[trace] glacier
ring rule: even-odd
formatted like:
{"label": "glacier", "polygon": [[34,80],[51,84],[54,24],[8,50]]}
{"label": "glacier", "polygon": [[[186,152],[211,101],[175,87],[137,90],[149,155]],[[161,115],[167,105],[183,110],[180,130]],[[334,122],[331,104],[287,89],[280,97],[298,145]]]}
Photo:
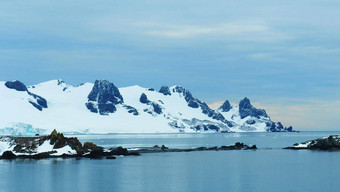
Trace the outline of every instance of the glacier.
{"label": "glacier", "polygon": [[194,97],[190,91],[180,86],[162,86],[159,91],[149,88],[144,88],[137,85],[128,87],[118,88],[111,82],[104,80],[98,80],[93,83],[84,83],[78,86],[72,86],[59,79],[40,83],[36,85],[27,86],[19,81],[0,81],[0,135],[14,135],[27,136],[48,133],[54,129],[64,133],[91,134],[124,133],[166,133],[189,132],[270,132],[293,131],[292,127],[285,128],[280,122],[273,122],[263,109],[257,109],[252,106],[248,97],[241,100],[239,106],[231,106],[228,100],[219,108],[215,110],[209,108],[207,104]]}

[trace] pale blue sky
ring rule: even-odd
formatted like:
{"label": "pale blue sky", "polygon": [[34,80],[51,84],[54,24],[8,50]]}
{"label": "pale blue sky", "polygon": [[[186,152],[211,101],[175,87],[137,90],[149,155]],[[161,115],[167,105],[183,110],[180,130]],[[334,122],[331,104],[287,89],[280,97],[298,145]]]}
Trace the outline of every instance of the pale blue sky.
{"label": "pale blue sky", "polygon": [[[202,1],[198,0],[178,1],[90,1],[84,0],[63,1],[28,1],[0,1],[0,80],[18,79],[30,84],[60,78],[73,85],[97,79],[107,79],[112,81],[119,87],[137,84],[158,89],[162,84],[171,85],[177,84],[186,87],[197,97],[207,102],[212,103],[228,99],[235,103],[246,96],[261,106],[270,108],[268,112],[274,114],[274,118],[307,129],[323,129],[322,125],[326,120],[322,116],[328,113],[327,129],[340,130],[336,120],[340,114],[339,110],[328,111],[340,101],[340,2],[335,0],[330,1],[302,0],[298,1],[288,0],[277,1],[267,0],[256,1],[252,0],[236,1]],[[293,120],[290,115],[299,113],[304,115]],[[281,109],[290,110],[286,115]],[[312,119],[314,123],[303,123]]]}

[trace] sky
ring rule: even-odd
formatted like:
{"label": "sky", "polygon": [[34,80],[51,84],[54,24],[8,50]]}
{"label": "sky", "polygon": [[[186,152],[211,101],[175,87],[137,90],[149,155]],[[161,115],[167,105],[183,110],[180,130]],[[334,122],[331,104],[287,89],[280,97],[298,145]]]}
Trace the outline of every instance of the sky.
{"label": "sky", "polygon": [[287,126],[292,125],[300,130],[340,130],[338,123],[340,112],[340,3],[336,0],[281,0],[277,1],[267,0],[256,1],[252,0],[235,1],[169,0],[120,1],[104,0],[93,1],[85,0],[59,1],[41,0],[32,1],[0,0],[0,80],[20,80],[30,85],[54,79],[62,79],[73,86],[85,82],[93,82],[97,79],[108,79],[119,87],[137,85],[159,89],[161,85],[181,85],[191,91],[194,96],[215,107],[227,99],[236,104],[244,97],[249,97],[256,107],[265,108],[274,121],[281,121]]}

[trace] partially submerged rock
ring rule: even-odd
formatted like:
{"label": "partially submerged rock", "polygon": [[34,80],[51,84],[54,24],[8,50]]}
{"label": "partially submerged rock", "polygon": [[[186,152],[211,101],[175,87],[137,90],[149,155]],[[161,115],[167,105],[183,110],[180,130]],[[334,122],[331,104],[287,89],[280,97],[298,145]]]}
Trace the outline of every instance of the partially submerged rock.
{"label": "partially submerged rock", "polygon": [[5,159],[15,159],[17,156],[11,151],[6,151],[2,154],[2,158]]}
{"label": "partially submerged rock", "polygon": [[338,135],[331,135],[331,136],[323,138],[319,138],[317,139],[304,142],[303,142],[299,144],[297,143],[292,146],[284,148],[285,149],[291,149],[298,150],[302,149],[319,150],[340,150],[340,136]]}
{"label": "partially submerged rock", "polygon": [[202,147],[186,149],[173,149],[169,148],[164,145],[160,146],[156,145],[148,148],[142,148],[135,150],[129,150],[126,148],[121,147],[111,148],[108,150],[91,142],[86,142],[82,145],[76,137],[66,137],[61,133],[59,133],[55,130],[53,130],[50,135],[37,137],[6,137],[0,138],[0,142],[4,143],[7,147],[6,151],[2,153],[1,159],[11,159],[20,158],[33,159],[56,158],[60,157],[65,158],[74,158],[78,159],[83,158],[100,159],[104,157],[108,159],[115,159],[115,156],[138,156],[142,153],[172,152],[181,152],[204,151],[238,150],[253,150],[257,149],[256,145],[249,146],[239,142],[234,144],[236,145],[216,147]]}
{"label": "partially submerged rock", "polygon": [[149,153],[168,152],[184,152],[203,151],[213,151],[232,150],[255,150],[257,149],[256,145],[249,146],[243,143],[238,142],[233,145],[229,146],[225,146],[217,147],[218,146],[210,147],[202,147],[187,149],[172,149],[167,147],[163,145],[160,147],[157,145],[156,145],[151,148],[141,148],[137,150],[135,150],[135,152],[142,153]]}

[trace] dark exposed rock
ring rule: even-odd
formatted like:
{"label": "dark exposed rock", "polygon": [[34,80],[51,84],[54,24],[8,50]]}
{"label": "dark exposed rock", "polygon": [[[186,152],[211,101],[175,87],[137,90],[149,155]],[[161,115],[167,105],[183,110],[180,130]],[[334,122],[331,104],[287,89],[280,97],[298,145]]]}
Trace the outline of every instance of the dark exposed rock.
{"label": "dark exposed rock", "polygon": [[122,147],[119,147],[115,148],[111,148],[109,154],[112,155],[121,155],[125,156],[129,155],[129,153],[127,149]]}
{"label": "dark exposed rock", "polygon": [[149,88],[148,91],[156,91],[152,88]]}
{"label": "dark exposed rock", "polygon": [[62,148],[66,146],[67,145],[69,145],[71,148],[72,149],[76,150],[82,147],[82,146],[79,140],[75,138],[70,137],[72,138],[63,137],[65,136],[61,133],[59,133],[55,130],[51,131],[53,132],[45,139],[49,139],[50,140],[50,144],[55,146],[52,148],[57,149]]}
{"label": "dark exposed rock", "polygon": [[135,151],[131,151],[131,153],[130,151],[128,155],[131,156],[140,156],[140,153]]}
{"label": "dark exposed rock", "polygon": [[209,108],[209,106],[205,103],[197,99],[192,96],[191,92],[182,87],[178,86],[177,86],[173,88],[173,92],[176,92],[182,94],[187,102],[189,107],[196,108],[201,107],[202,111],[202,113],[206,114],[207,116],[220,121],[228,125],[228,127],[232,127],[235,125],[229,121],[225,119],[223,115],[216,111]]}
{"label": "dark exposed rock", "polygon": [[283,127],[284,126],[280,123],[282,122],[266,122],[267,130],[267,131],[272,132],[295,132],[297,131],[293,130],[292,126],[291,126],[287,128]]}
{"label": "dark exposed rock", "polygon": [[83,152],[87,152],[95,150],[103,150],[104,148],[100,146],[98,146],[95,144],[91,142],[86,142],[83,144],[83,148],[81,148],[85,151]]}
{"label": "dark exposed rock", "polygon": [[141,103],[146,104],[150,102],[147,97],[146,94],[142,93],[139,100]]}
{"label": "dark exposed rock", "polygon": [[116,159],[116,157],[114,156],[107,156],[106,159]]}
{"label": "dark exposed rock", "polygon": [[336,151],[340,150],[340,136],[338,135],[330,135],[330,136],[325,138],[321,138],[304,142],[300,144],[297,143],[290,147],[283,148],[286,149],[292,149],[297,150],[301,149],[320,150],[327,150],[329,151],[338,150]]}
{"label": "dark exposed rock", "polygon": [[89,102],[85,104],[87,108],[88,109],[92,112],[94,113],[98,113],[98,109],[97,108],[94,104],[94,103]]}
{"label": "dark exposed rock", "polygon": [[155,113],[160,114],[162,113],[162,107],[156,103],[153,102],[152,105]]}
{"label": "dark exposed rock", "polygon": [[121,147],[114,148],[110,148],[110,152],[109,150],[108,155],[124,156],[138,156],[140,155],[139,152],[135,151],[128,151],[127,149],[120,146]]}
{"label": "dark exposed rock", "polygon": [[109,113],[113,113],[117,110],[116,109],[115,105],[124,103],[123,102],[123,98],[118,89],[114,84],[106,80],[96,80],[93,88],[88,96],[88,103],[86,103],[86,107],[92,112],[96,113],[98,112],[102,115],[108,115]]}
{"label": "dark exposed rock", "polygon": [[293,131],[293,127],[291,126],[290,125],[287,129],[288,132],[292,132]]}
{"label": "dark exposed rock", "polygon": [[173,90],[173,91],[181,94],[186,98],[184,99],[188,102],[196,99],[194,98],[189,90],[187,90],[184,88],[180,86],[175,86]]}
{"label": "dark exposed rock", "polygon": [[6,87],[10,89],[14,89],[18,91],[27,91],[27,87],[24,85],[25,84],[21,82],[16,80],[17,81],[7,81],[5,84]]}
{"label": "dark exposed rock", "polygon": [[161,150],[165,150],[170,149],[164,145],[162,145]]}
{"label": "dark exposed rock", "polygon": [[189,107],[194,108],[198,108],[199,106],[197,102],[190,100],[188,104]]}
{"label": "dark exposed rock", "polygon": [[3,153],[1,157],[3,159],[15,159],[17,156],[11,151],[7,151],[3,152]]}
{"label": "dark exposed rock", "polygon": [[218,108],[223,112],[227,112],[230,111],[231,107],[231,105],[229,101],[227,100],[222,104],[223,105]]}
{"label": "dark exposed rock", "polygon": [[42,111],[42,107],[39,105],[31,101],[28,102],[34,106],[34,107],[40,111]]}
{"label": "dark exposed rock", "polygon": [[176,149],[168,148],[163,145],[165,147],[163,148],[156,147],[148,148],[143,148],[136,151],[136,152],[143,153],[149,153],[168,152],[183,152],[202,151],[212,151],[231,150],[255,150],[257,149],[256,145],[249,146],[242,143],[238,142],[234,144],[236,145],[226,146],[216,147],[218,146],[212,147],[199,147],[191,149]]}
{"label": "dark exposed rock", "polygon": [[42,112],[43,108],[48,108],[46,99],[45,99],[42,97],[30,92],[24,84],[25,83],[23,83],[19,81],[7,81],[5,84],[6,87],[10,89],[14,89],[18,91],[28,92],[26,93],[31,96],[35,99],[35,101],[31,100],[28,102],[31,104],[37,109]]}
{"label": "dark exposed rock", "polygon": [[124,106],[128,111],[128,113],[131,113],[136,116],[140,114],[139,113],[137,109],[133,107],[128,105],[124,105]]}
{"label": "dark exposed rock", "polygon": [[34,97],[39,105],[43,108],[48,108],[46,99],[45,99],[42,97],[37,95],[30,92],[28,92],[29,94],[30,95]]}
{"label": "dark exposed rock", "polygon": [[164,95],[171,95],[171,94],[170,90],[168,86],[163,86],[165,85],[161,86],[160,91],[159,89],[159,93],[162,93]]}
{"label": "dark exposed rock", "polygon": [[98,159],[103,157],[104,156],[105,156],[104,150],[102,149],[95,149],[97,150],[93,150],[88,154],[83,156],[85,157],[94,159]]}
{"label": "dark exposed rock", "polygon": [[[162,112],[162,107],[158,104],[149,100],[148,99],[145,93],[142,93],[140,98],[139,101],[144,104],[151,105],[153,108],[153,112],[158,113],[156,114],[161,114]],[[152,113],[152,112],[146,109],[146,110],[143,111],[150,113],[151,115]]]}
{"label": "dark exposed rock", "polygon": [[211,124],[201,124],[203,125],[198,125],[193,128],[198,131],[201,130],[209,131],[207,130],[213,130],[217,132],[221,129],[215,125]]}
{"label": "dark exposed rock", "polygon": [[239,112],[241,119],[246,118],[244,117],[250,116],[258,118],[260,118],[260,116],[264,117],[268,117],[265,110],[261,109],[257,109],[251,105],[250,101],[246,96],[244,99],[240,101],[239,106]]}
{"label": "dark exposed rock", "polygon": [[[76,137],[66,137],[61,133],[59,133],[55,130],[53,130],[50,135],[46,136],[34,137],[7,137],[6,141],[11,143],[11,145],[15,144],[13,151],[10,151],[4,152],[1,158],[4,159],[16,158],[29,159],[34,159],[55,158],[59,157],[68,158],[87,157],[85,158],[99,158],[108,156],[119,155],[129,156],[131,155],[136,156],[141,155],[136,151],[129,152],[126,148],[121,147],[115,148],[110,149],[110,151],[104,151],[104,148],[95,144],[91,142],[85,142],[83,146]],[[74,150],[76,150],[77,154],[72,154],[52,155],[57,152],[56,150],[41,152],[43,153],[36,153],[37,147],[41,146],[44,142],[49,142],[53,147],[53,149],[58,149],[67,146]],[[24,155],[12,156],[15,155],[13,152],[20,153],[24,153]]]}

